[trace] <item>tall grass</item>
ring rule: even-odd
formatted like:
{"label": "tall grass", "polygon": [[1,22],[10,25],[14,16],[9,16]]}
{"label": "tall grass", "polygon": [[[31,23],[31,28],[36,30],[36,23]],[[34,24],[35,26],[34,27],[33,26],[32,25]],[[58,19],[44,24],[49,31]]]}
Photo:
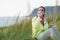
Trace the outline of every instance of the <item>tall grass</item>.
{"label": "tall grass", "polygon": [[31,36],[32,31],[31,26],[32,28],[31,24],[31,20],[25,19],[23,20],[22,21],[22,22],[16,26],[17,25],[12,25],[8,27],[9,26],[1,28],[0,29],[0,40],[28,40],[29,39],[30,40],[32,35]]}
{"label": "tall grass", "polygon": [[[16,24],[9,26],[4,27],[0,27],[0,40],[33,40],[31,38],[32,34],[31,36],[32,32],[32,30],[31,19],[23,19],[21,23],[16,25]],[[60,31],[60,20],[59,14],[58,16],[54,16],[50,15],[49,17],[48,15],[48,21],[49,23],[52,22],[56,25],[57,25],[57,26],[59,29],[58,31]]]}
{"label": "tall grass", "polygon": [[59,14],[55,15],[49,14],[49,15],[45,17],[48,19],[48,23],[51,24],[56,25],[60,32],[60,16],[59,18],[60,14],[58,15]]}

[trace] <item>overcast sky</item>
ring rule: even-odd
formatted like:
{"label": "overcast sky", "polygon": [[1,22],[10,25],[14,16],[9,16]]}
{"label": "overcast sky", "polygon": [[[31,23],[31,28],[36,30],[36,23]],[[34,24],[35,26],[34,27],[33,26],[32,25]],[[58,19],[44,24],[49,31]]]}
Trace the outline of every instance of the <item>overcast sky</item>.
{"label": "overcast sky", "polygon": [[[27,3],[29,1],[25,0],[0,0],[0,17],[7,16],[17,16],[20,12],[20,16],[25,16],[30,14],[26,12],[29,10],[28,9],[27,6],[28,8]],[[40,6],[55,6],[56,4],[56,0],[29,0],[31,12],[34,8],[36,8]],[[58,0],[58,5],[60,5],[60,0]]]}

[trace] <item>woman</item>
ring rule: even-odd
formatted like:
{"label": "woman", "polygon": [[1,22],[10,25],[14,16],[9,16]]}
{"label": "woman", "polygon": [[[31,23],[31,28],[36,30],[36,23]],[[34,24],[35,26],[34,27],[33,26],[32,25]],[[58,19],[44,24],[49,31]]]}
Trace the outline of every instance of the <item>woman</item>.
{"label": "woman", "polygon": [[40,33],[48,29],[48,23],[46,19],[45,17],[44,19],[45,13],[45,8],[42,6],[41,5],[38,9],[37,15],[32,19],[32,38],[37,38],[35,37],[39,36]]}
{"label": "woman", "polygon": [[32,38],[35,38],[35,40],[50,40],[48,39],[55,40],[59,40],[58,37],[57,27],[53,25],[49,26],[48,27],[48,23],[46,19],[45,17],[44,19],[45,13],[45,8],[42,6],[41,5],[38,9],[37,15],[32,19]]}

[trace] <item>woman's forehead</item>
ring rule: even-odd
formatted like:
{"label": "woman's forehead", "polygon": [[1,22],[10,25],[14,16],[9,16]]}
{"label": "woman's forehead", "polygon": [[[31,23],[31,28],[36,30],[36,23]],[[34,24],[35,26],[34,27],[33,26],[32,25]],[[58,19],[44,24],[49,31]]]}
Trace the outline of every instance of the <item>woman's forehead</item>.
{"label": "woman's forehead", "polygon": [[38,8],[38,10],[42,9],[44,8]]}

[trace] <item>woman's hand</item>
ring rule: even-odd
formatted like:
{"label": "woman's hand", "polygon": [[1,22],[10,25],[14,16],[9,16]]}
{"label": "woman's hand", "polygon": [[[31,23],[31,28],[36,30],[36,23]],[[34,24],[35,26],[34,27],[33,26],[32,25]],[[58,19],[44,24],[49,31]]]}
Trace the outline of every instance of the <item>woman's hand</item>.
{"label": "woman's hand", "polygon": [[49,28],[53,26],[55,24],[52,22],[49,23]]}

